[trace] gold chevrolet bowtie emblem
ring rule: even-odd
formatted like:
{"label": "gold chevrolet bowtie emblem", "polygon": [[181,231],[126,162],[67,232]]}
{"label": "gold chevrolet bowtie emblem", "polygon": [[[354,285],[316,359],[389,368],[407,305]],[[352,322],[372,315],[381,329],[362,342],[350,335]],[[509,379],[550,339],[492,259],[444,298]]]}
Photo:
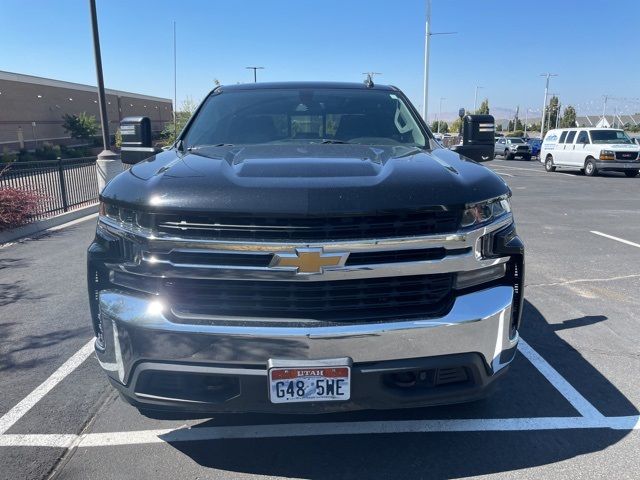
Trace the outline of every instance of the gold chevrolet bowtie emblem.
{"label": "gold chevrolet bowtie emblem", "polygon": [[299,248],[293,253],[275,253],[270,263],[269,267],[274,269],[293,270],[297,273],[302,274],[322,274],[324,270],[344,266],[346,260],[349,254],[335,252],[325,253],[322,248]]}

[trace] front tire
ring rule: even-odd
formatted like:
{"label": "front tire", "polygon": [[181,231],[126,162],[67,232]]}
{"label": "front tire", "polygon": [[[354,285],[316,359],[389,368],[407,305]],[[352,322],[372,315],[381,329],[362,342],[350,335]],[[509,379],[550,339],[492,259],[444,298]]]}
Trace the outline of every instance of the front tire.
{"label": "front tire", "polygon": [[555,172],[556,168],[553,163],[553,157],[550,155],[546,157],[545,164],[545,168],[546,172],[552,173],[550,172]]}
{"label": "front tire", "polygon": [[512,160],[514,158],[512,154],[507,150],[505,150],[504,154],[504,158],[507,160]]}
{"label": "front tire", "polygon": [[584,172],[586,176],[592,177],[597,175],[597,168],[595,162],[593,158],[588,158],[585,163]]}
{"label": "front tire", "polygon": [[523,160],[528,161],[532,160],[531,159],[531,155],[523,155]]}
{"label": "front tire", "polygon": [[640,171],[640,170],[628,170],[624,171],[624,173],[627,177],[632,178],[636,177]]}

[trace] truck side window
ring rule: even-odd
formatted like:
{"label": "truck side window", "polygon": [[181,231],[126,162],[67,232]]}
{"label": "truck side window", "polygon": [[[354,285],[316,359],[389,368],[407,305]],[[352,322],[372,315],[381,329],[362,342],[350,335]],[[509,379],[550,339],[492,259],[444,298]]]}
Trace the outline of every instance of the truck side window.
{"label": "truck side window", "polygon": [[586,144],[590,143],[587,132],[585,131],[580,131],[580,132],[577,139],[577,143],[580,144]]}
{"label": "truck side window", "polygon": [[568,144],[572,144],[576,134],[576,131],[570,131],[566,139],[566,143]]}
{"label": "truck side window", "polygon": [[563,131],[558,142],[559,143],[564,143],[565,140],[567,135],[567,131]]}

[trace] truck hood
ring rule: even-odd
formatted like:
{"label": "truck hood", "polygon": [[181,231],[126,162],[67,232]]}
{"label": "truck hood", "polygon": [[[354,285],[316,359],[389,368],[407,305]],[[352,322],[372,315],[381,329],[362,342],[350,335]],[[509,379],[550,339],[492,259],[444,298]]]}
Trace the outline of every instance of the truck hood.
{"label": "truck hood", "polygon": [[327,145],[270,145],[207,147],[184,153],[173,150],[162,152],[132,167],[109,182],[101,195],[101,199],[147,210],[234,213],[250,214],[335,215],[354,213],[364,214],[385,211],[410,210],[460,206],[485,200],[509,193],[509,189],[502,179],[484,166],[446,149],[424,150],[412,147],[392,146],[375,147],[345,144]]}

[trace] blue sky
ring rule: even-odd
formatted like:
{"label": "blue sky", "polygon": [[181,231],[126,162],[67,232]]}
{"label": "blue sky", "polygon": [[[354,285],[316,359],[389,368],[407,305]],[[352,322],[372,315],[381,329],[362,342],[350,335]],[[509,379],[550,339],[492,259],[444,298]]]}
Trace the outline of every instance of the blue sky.
{"label": "blue sky", "polygon": [[[268,81],[299,80],[361,81],[363,71],[383,72],[378,82],[394,84],[404,90],[418,107],[422,102],[422,86],[425,2],[421,0],[242,0],[226,1],[208,0],[154,1],[97,0],[106,87],[166,97],[173,97],[172,21],[177,20],[178,44],[178,105],[187,95],[199,101],[212,87],[214,77],[223,83],[252,82],[252,74],[245,65],[264,65],[258,79]],[[559,94],[562,103],[576,105],[579,113],[600,114],[604,93],[619,98],[608,103],[624,113],[640,112],[640,63],[637,50],[640,27],[640,0],[540,0],[532,3],[509,0],[433,0],[433,31],[458,31],[456,35],[432,37],[429,113],[437,112],[440,97],[445,97],[442,110],[451,114],[461,106],[472,107],[475,85],[482,85],[479,96],[488,98],[495,112],[520,108],[522,118],[526,108],[540,111],[545,80],[538,75],[549,70],[560,75],[551,81],[550,92]],[[95,74],[87,0],[1,0],[0,11],[5,21],[0,29],[0,69],[95,85]]]}

